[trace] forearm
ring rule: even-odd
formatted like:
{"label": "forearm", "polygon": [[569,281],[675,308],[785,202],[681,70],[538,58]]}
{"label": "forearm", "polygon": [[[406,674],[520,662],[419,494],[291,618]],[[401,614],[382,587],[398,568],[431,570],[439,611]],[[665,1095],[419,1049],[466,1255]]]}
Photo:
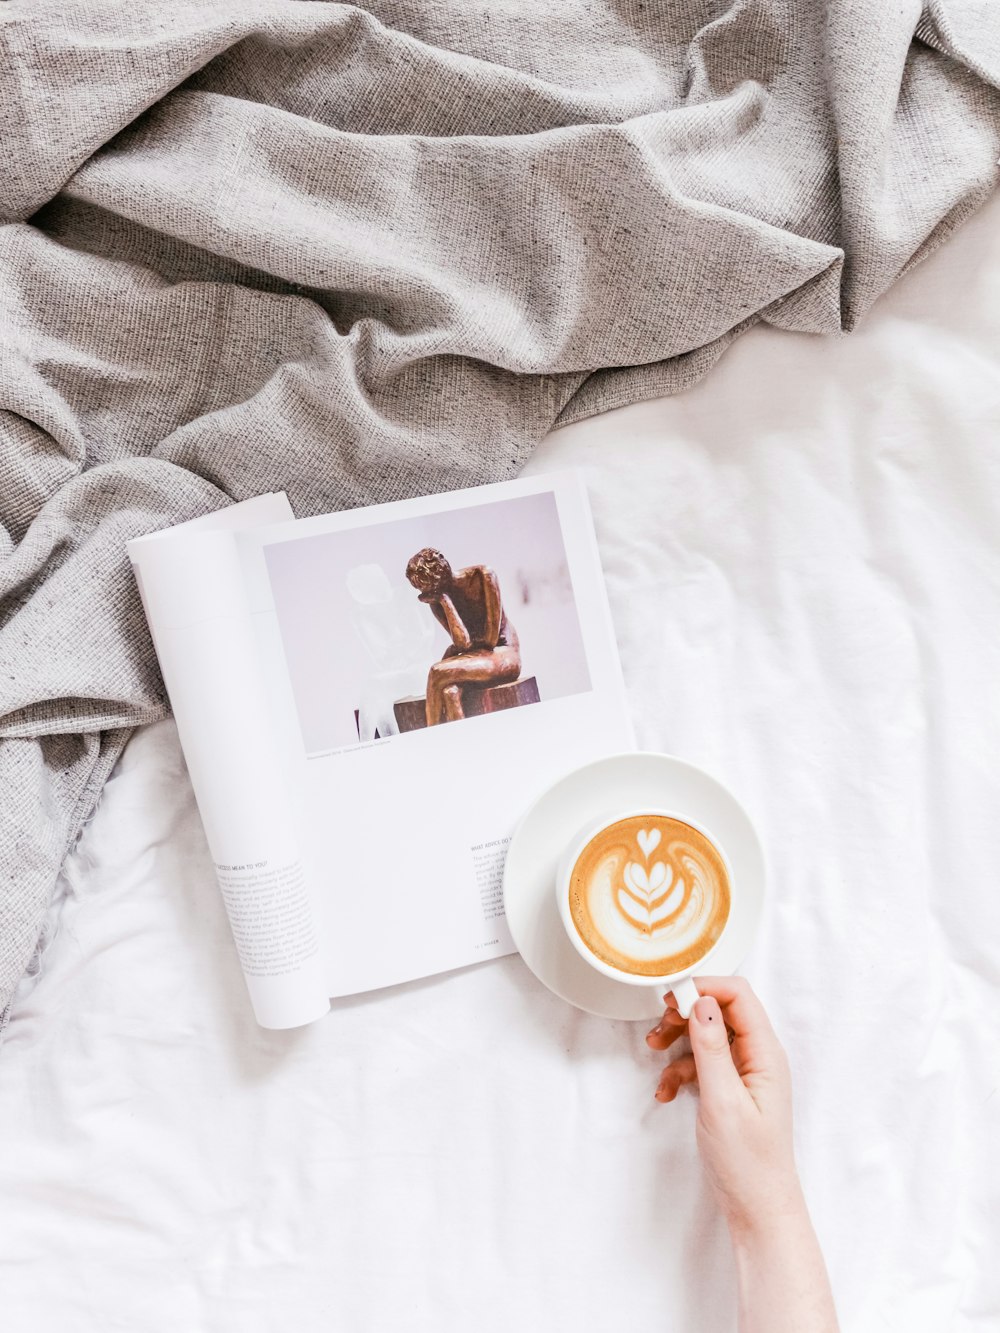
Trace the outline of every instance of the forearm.
{"label": "forearm", "polygon": [[469,634],[451,599],[446,595],[442,595],[439,603],[443,614],[446,627],[456,647],[460,650],[464,650],[468,648],[471,642]]}
{"label": "forearm", "polygon": [[483,574],[483,595],[485,612],[483,638],[483,646],[491,648],[496,647],[502,619],[502,606],[499,585],[493,571],[486,570]]}
{"label": "forearm", "polygon": [[838,1323],[824,1260],[802,1196],[792,1207],[773,1217],[760,1219],[749,1225],[730,1225],[737,1274],[739,1306],[739,1333],[838,1333]]}

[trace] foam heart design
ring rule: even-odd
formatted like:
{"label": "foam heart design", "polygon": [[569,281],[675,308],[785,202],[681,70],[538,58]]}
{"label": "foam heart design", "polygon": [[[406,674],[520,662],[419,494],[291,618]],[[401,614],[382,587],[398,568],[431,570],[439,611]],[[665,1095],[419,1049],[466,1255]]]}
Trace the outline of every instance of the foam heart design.
{"label": "foam heart design", "polygon": [[619,910],[632,927],[644,935],[650,935],[660,929],[665,921],[669,917],[680,907],[685,891],[685,882],[678,878],[672,889],[668,889],[663,899],[653,904],[652,895],[643,909],[623,887],[617,890],[617,903]]}
{"label": "foam heart design", "polygon": [[637,833],[637,842],[647,860],[651,854],[659,844],[661,840],[661,831],[658,829],[647,830],[643,829]]}
{"label": "foam heart design", "polygon": [[642,866],[635,862],[628,862],[624,871],[624,879],[626,886],[638,895],[650,898],[666,884],[668,877],[668,867],[662,862],[656,862],[648,873]]}

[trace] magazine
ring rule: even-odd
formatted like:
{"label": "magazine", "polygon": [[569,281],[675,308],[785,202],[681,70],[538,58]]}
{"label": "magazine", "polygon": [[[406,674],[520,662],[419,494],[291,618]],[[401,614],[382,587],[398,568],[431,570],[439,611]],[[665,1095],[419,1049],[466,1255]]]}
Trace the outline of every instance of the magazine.
{"label": "magazine", "polygon": [[562,473],[295,521],[284,494],[267,495],[129,543],[129,549],[256,1018],[263,1027],[295,1027],[326,1014],[331,998],[404,982],[514,952],[501,901],[504,853],[514,826],[534,797],[566,770],[634,744],[587,497],[578,476]]}

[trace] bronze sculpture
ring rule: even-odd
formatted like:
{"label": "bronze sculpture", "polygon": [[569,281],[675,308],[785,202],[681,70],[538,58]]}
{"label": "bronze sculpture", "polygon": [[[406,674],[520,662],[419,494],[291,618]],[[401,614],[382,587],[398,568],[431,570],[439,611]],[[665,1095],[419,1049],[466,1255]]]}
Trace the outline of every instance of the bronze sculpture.
{"label": "bronze sculpture", "polygon": [[482,688],[516,682],[521,672],[521,660],[518,636],[504,613],[498,579],[493,570],[481,564],[454,571],[442,553],[432,548],[423,548],[407,562],[406,577],[453,640],[441,660],[431,666],[427,679],[426,720],[428,726],[465,717],[462,695],[463,686]]}

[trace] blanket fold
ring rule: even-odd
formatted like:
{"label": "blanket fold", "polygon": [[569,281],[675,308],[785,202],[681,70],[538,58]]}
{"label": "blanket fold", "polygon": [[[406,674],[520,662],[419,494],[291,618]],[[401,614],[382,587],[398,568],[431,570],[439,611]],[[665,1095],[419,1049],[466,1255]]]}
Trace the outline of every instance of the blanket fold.
{"label": "blanket fold", "polygon": [[285,489],[299,515],[511,477],[552,426],[692,384],[756,320],[809,334],[848,331],[892,281],[942,241],[995,188],[1000,140],[1000,14],[969,1],[872,5],[864,0],[686,0],[496,6],[489,0],[380,0],[363,7],[306,0],[10,1],[0,6],[0,111],[6,159],[0,192],[0,1009],[30,961],[60,862],[133,726],[163,715],[167,706],[124,550],[127,539],[267,490]]}

